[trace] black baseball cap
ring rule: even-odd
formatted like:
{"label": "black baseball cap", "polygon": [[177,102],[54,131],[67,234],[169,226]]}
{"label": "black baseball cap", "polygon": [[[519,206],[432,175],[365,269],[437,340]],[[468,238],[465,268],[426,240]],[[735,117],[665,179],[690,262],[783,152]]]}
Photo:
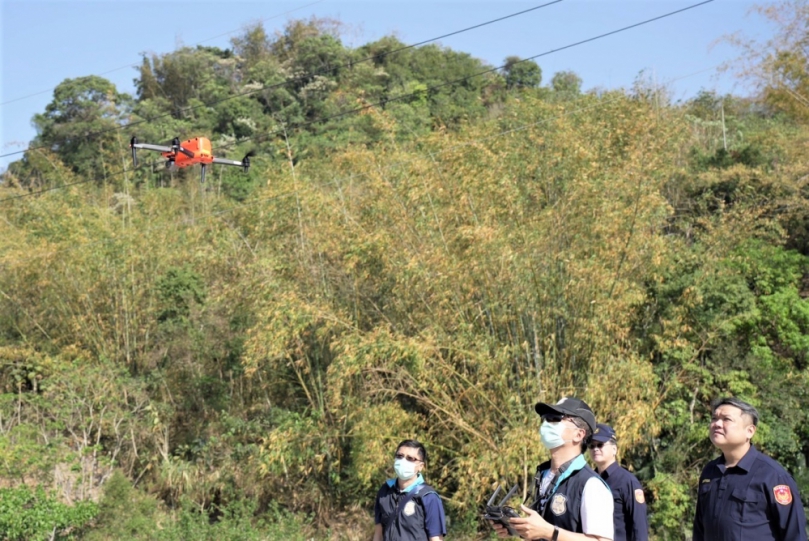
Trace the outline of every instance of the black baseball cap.
{"label": "black baseball cap", "polygon": [[608,425],[599,423],[597,426],[597,431],[593,434],[592,439],[594,441],[606,443],[612,441],[617,441],[616,433],[612,427]]}
{"label": "black baseball cap", "polygon": [[537,403],[535,406],[536,413],[542,416],[549,414],[560,414],[580,418],[584,420],[592,431],[590,432],[595,432],[597,428],[596,421],[594,414],[590,407],[582,400],[571,397],[564,397],[555,404]]}

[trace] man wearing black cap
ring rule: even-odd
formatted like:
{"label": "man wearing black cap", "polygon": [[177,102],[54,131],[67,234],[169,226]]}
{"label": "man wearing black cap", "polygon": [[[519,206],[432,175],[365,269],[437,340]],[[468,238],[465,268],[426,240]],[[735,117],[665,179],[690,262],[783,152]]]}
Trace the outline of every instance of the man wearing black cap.
{"label": "man wearing black cap", "polygon": [[[535,479],[534,502],[529,508],[522,504],[521,509],[526,516],[509,519],[510,526],[523,539],[555,541],[595,540],[609,541],[613,539],[613,513],[612,494],[604,481],[587,465],[583,452],[586,443],[596,428],[595,415],[584,401],[574,398],[564,398],[553,405],[537,403],[535,409],[542,419],[540,434],[542,443],[550,452],[551,460],[538,466]],[[497,524],[492,524],[500,537],[508,537],[508,530]]]}
{"label": "man wearing black cap", "polygon": [[598,429],[592,437],[589,444],[590,454],[598,473],[606,482],[612,491],[614,499],[614,522],[615,532],[614,541],[648,541],[648,530],[646,504],[642,486],[636,477],[617,463],[617,438],[614,430],[607,424],[597,424]]}

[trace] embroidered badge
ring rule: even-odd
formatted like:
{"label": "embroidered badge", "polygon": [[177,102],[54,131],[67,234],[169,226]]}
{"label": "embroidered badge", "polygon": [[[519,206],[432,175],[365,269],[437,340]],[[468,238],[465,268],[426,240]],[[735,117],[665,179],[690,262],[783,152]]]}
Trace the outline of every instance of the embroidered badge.
{"label": "embroidered badge", "polygon": [[403,514],[406,516],[410,516],[414,514],[416,510],[415,503],[415,502],[411,500],[411,501],[407,502],[403,510]]}
{"label": "embroidered badge", "polygon": [[640,504],[644,504],[645,502],[645,498],[644,493],[642,489],[635,489],[634,492],[634,496],[636,501]]}
{"label": "embroidered badge", "polygon": [[791,504],[793,500],[790,488],[788,485],[778,485],[773,488],[773,492],[775,497],[776,502],[782,505],[787,505]]}
{"label": "embroidered badge", "polygon": [[566,512],[566,503],[567,497],[563,494],[556,494],[551,501],[551,510],[555,515],[560,516]]}

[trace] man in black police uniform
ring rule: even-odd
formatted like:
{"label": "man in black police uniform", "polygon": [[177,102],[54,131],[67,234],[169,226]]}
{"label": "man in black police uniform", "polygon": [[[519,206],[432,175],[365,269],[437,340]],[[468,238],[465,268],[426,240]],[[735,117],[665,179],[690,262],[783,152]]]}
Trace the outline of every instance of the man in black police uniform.
{"label": "man in black police uniform", "polygon": [[[596,428],[595,416],[589,406],[580,399],[566,397],[554,404],[536,403],[535,410],[542,419],[540,438],[543,445],[550,453],[550,460],[538,466],[535,481],[534,502],[530,508],[523,505],[519,508],[526,516],[509,519],[509,525],[523,539],[557,541],[611,541],[613,537],[613,509],[611,492],[604,481],[591,469],[582,453],[586,447],[586,443]],[[508,537],[507,528],[495,523],[491,523],[500,537]]]}
{"label": "man in black police uniform", "polygon": [[807,541],[806,519],[799,493],[793,478],[781,465],[752,446],[751,440],[756,431],[759,414],[753,406],[735,398],[723,398],[713,404],[710,428],[710,441],[722,451],[722,456],[708,463],[700,477],[696,512],[693,530],[693,541]]}
{"label": "man in black police uniform", "polygon": [[591,458],[597,467],[597,471],[609,486],[613,494],[614,502],[614,515],[613,519],[615,530],[614,541],[648,541],[647,508],[643,489],[637,478],[631,473],[619,465],[617,461],[617,439],[615,431],[607,424],[597,424],[598,429],[592,437],[589,446]]}

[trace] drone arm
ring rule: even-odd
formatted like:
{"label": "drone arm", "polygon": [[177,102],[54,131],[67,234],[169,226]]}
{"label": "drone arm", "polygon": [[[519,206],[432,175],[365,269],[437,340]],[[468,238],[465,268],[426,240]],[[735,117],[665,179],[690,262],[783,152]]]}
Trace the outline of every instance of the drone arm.
{"label": "drone arm", "polygon": [[172,152],[173,149],[171,147],[141,143],[134,143],[130,145],[134,149],[139,149],[152,150],[162,152]]}
{"label": "drone arm", "polygon": [[238,166],[243,168],[244,172],[247,172],[250,166],[250,159],[254,154],[253,150],[246,154],[242,161],[238,161],[230,160],[219,158],[214,158],[212,163],[216,163],[225,165]]}
{"label": "drone arm", "polygon": [[188,157],[190,158],[194,158],[195,157],[195,153],[186,149],[181,146],[177,146],[176,150],[184,154]]}
{"label": "drone arm", "polygon": [[195,156],[194,152],[188,150],[183,147],[180,143],[179,138],[175,137],[172,141],[172,145],[169,151],[174,152],[179,152],[185,155],[190,158],[194,158]]}
{"label": "drone arm", "polygon": [[240,167],[244,165],[242,161],[237,161],[219,158],[213,158],[213,163],[218,164],[234,166],[238,166]]}

